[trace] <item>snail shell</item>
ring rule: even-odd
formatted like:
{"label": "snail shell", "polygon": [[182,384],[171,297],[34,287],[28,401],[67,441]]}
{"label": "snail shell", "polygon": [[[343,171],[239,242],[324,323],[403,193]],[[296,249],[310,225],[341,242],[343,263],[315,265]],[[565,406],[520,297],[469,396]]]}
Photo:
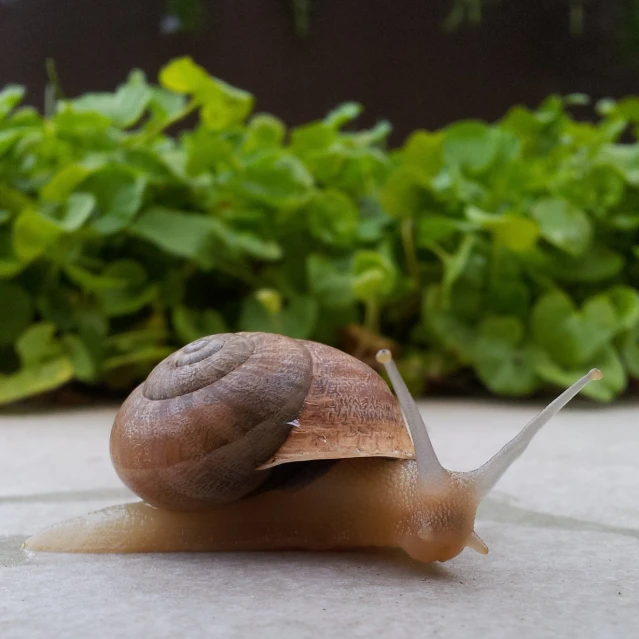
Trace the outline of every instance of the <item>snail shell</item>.
{"label": "snail shell", "polygon": [[124,483],[149,504],[169,510],[197,510],[236,500],[270,486],[279,465],[291,464],[286,481],[312,476],[311,468],[320,473],[323,466],[316,461],[358,457],[412,458],[415,453],[398,404],[383,379],[364,363],[340,351],[318,343],[265,333],[216,334],[190,343],[158,364],[144,383],[137,387],[120,408],[112,430],[110,446],[114,467]]}

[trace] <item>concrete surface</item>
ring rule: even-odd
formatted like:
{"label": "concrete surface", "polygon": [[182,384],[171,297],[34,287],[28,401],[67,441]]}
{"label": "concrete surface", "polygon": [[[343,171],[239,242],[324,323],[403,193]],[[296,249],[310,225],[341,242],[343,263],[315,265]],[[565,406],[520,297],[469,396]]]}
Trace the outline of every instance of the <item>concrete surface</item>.
{"label": "concrete surface", "polygon": [[[131,495],[120,485],[108,459],[108,435],[114,409],[0,414],[0,638],[90,637],[251,637],[284,639],[314,637],[514,637],[518,639],[554,637],[639,637],[639,403],[604,408],[577,402],[549,424],[481,507],[476,529],[492,550],[486,558],[468,550],[450,563],[424,566],[393,552],[333,554],[293,553],[239,553],[196,555],[103,556],[27,555],[19,546],[28,535],[59,520],[129,499]],[[446,467],[463,470],[481,465],[539,409],[531,404],[432,401],[422,404],[439,456]]]}

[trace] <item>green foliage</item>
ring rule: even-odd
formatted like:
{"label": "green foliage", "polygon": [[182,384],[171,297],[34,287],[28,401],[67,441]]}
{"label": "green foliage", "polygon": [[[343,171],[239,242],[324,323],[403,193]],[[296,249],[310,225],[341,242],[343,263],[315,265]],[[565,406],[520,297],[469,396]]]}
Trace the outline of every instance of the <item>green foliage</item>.
{"label": "green foliage", "polygon": [[[639,376],[639,144],[619,142],[639,121],[639,100],[601,101],[596,123],[575,122],[568,110],[584,96],[550,97],[535,112],[515,106],[498,123],[458,122],[438,132],[415,131],[400,149],[386,152],[387,122],[360,132],[351,128],[362,107],[347,102],[320,120],[289,130],[277,117],[252,113],[254,97],[211,76],[188,58],[180,58],[161,70],[159,87],[136,71],[114,92],[59,101],[48,118],[23,105],[24,89],[9,85],[0,94],[0,403],[8,403],[76,381],[126,390],[142,379],[157,362],[182,344],[207,334],[237,330],[268,331],[345,346],[344,331],[354,324],[399,343],[404,348],[400,364],[415,390],[469,379],[468,371],[493,394],[521,396],[568,385],[594,365],[604,370],[604,380],[585,391],[596,400],[610,401]],[[167,128],[196,114],[195,124],[173,137]]]}

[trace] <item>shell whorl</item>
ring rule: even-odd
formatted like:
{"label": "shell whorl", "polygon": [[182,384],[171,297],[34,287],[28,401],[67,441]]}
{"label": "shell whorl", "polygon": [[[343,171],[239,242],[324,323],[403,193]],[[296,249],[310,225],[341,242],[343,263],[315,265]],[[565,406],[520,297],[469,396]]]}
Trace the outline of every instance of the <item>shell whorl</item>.
{"label": "shell whorl", "polygon": [[146,381],[128,397],[117,414],[111,436],[111,454],[114,465],[123,482],[149,503],[171,509],[192,510],[235,500],[252,491],[268,478],[269,471],[256,471],[257,467],[267,461],[283,444],[302,408],[312,380],[313,364],[311,355],[301,342],[278,335],[257,333],[241,334],[215,335],[195,341],[168,357],[153,370]]}
{"label": "shell whorl", "polygon": [[217,382],[243,364],[255,353],[255,342],[241,334],[222,334],[202,338],[188,344],[161,362],[149,375],[143,386],[143,394],[147,399],[158,400],[174,398],[197,391]]}

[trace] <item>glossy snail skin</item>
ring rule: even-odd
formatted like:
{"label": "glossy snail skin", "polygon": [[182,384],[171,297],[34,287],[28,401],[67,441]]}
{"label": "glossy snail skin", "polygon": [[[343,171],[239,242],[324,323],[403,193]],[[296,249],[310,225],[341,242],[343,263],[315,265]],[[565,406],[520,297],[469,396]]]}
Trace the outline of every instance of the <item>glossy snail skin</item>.
{"label": "glossy snail skin", "polygon": [[[469,501],[462,478],[451,473],[448,491],[421,491],[416,462],[368,458],[343,461],[315,482],[297,491],[273,491],[197,513],[173,512],[152,507],[142,502],[113,507],[52,527],[28,541],[27,548],[31,550],[99,553],[110,552],[150,552],[295,549],[322,550],[369,547],[401,547],[415,559],[426,562],[451,559],[462,551],[472,533],[476,503]],[[428,526],[429,535],[421,537],[420,532]]]}
{"label": "glossy snail skin", "polygon": [[[468,547],[485,555],[489,550],[473,529],[477,505],[521,454],[539,429],[589,382],[602,376],[595,368],[557,398],[486,464],[474,471],[463,473],[447,471],[439,463],[420,414],[387,350],[379,352],[377,360],[385,365],[411,433],[415,452],[401,448],[406,443],[397,427],[393,410],[373,371],[343,354],[310,342],[299,342],[313,360],[307,394],[297,410],[292,409],[293,402],[264,401],[263,412],[249,427],[236,425],[230,432],[238,434],[236,439],[189,433],[185,444],[166,436],[171,424],[183,419],[177,408],[164,406],[172,397],[136,399],[134,404],[144,417],[133,417],[132,406],[123,405],[115,425],[111,451],[119,474],[129,486],[140,484],[136,492],[155,505],[142,502],[112,507],[58,524],[27,540],[26,549],[37,551],[76,552],[158,552],[296,549],[320,550],[375,547],[399,547],[421,562],[448,561]],[[296,410],[300,414],[288,424],[290,433],[269,458],[261,447],[250,464],[247,452],[235,469],[234,464],[203,463],[211,453],[216,461],[221,447],[238,445],[267,419],[277,427]],[[203,345],[183,349],[169,358],[170,371],[184,368],[181,358],[204,349],[224,350],[212,335]],[[288,338],[257,334],[239,334],[259,350],[264,342],[277,356]],[[189,395],[209,386],[187,368],[176,373],[187,378],[189,393],[179,396],[190,410],[198,401]],[[273,374],[287,397],[286,376],[271,358],[268,365],[257,367],[257,376]],[[350,402],[343,381],[361,373],[367,380]],[[159,392],[153,372],[141,392],[146,396]],[[162,503],[165,482],[177,475],[176,489],[169,486],[167,503]],[[308,472],[318,460],[339,459],[337,463]],[[240,494],[238,483],[244,483],[243,497],[228,499],[226,487]],[[191,442],[199,436],[205,445],[193,454]],[[240,364],[219,377],[224,380],[242,368]],[[225,408],[234,403],[222,395],[221,404]],[[211,426],[210,419],[200,422],[200,431]],[[142,442],[153,442],[153,452],[147,452]],[[122,456],[112,448],[126,443]],[[383,422],[386,435],[380,435],[377,422]],[[156,421],[168,414],[170,418],[157,427]],[[297,389],[300,377],[295,375],[291,384]],[[237,379],[232,386],[248,391]],[[278,478],[278,468],[283,469],[291,469]],[[207,480],[206,467],[214,474]],[[292,371],[291,359],[284,369]],[[219,468],[223,470],[220,492]]]}

